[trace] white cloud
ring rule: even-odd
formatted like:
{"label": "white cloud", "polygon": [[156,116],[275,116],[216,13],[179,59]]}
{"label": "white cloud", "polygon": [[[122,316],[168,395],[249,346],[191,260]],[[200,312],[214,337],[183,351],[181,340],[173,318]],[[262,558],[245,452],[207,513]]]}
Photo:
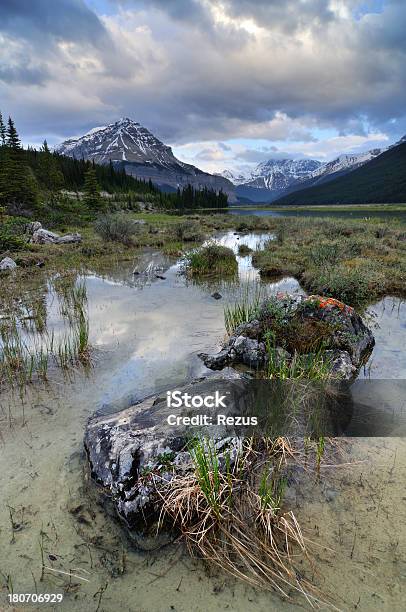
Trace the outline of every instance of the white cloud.
{"label": "white cloud", "polygon": [[[0,94],[4,114],[13,114],[23,135],[34,140],[51,134],[56,138],[79,133],[95,125],[111,121],[122,115],[130,116],[142,123],[164,141],[176,145],[175,152],[206,169],[218,169],[221,164],[242,163],[267,154],[262,141],[284,153],[321,158],[383,142],[389,133],[393,139],[406,131],[406,48],[402,25],[406,16],[406,2],[388,0],[380,13],[369,12],[364,1],[354,0],[228,0],[172,0],[131,1],[117,2],[117,12],[99,18],[88,9],[82,0],[62,0],[50,9],[45,0],[30,4],[29,10],[18,12],[19,0],[10,9],[0,5]],[[230,139],[246,139],[250,145],[230,143]],[[40,33],[44,15],[47,19],[47,29]],[[229,152],[218,145],[226,140]],[[362,15],[354,16],[362,7]]]}

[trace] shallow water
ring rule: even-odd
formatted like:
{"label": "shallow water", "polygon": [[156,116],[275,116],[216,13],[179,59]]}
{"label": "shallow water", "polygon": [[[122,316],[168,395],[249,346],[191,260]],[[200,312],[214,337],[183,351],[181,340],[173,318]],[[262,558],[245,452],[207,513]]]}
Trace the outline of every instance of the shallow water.
{"label": "shallow water", "polygon": [[[213,351],[224,337],[223,303],[237,298],[243,284],[256,277],[250,258],[239,258],[239,281],[195,284],[179,274],[181,264],[165,259],[157,252],[147,252],[137,268],[142,271],[152,262],[164,279],[156,278],[156,273],[133,275],[133,265],[118,266],[102,276],[92,273],[83,278],[87,288],[90,325],[90,342],[93,347],[94,367],[88,375],[79,369],[69,380],[56,373],[51,385],[32,385],[25,396],[4,392],[0,398],[0,586],[0,610],[6,603],[8,575],[16,592],[64,592],[64,603],[58,609],[73,610],[96,609],[101,587],[108,586],[101,600],[100,610],[143,610],[148,611],[233,609],[240,610],[297,609],[298,599],[285,603],[275,594],[256,591],[216,571],[210,576],[198,561],[192,561],[177,544],[155,553],[138,553],[129,543],[122,525],[107,514],[87,487],[82,442],[87,418],[97,410],[107,411],[123,407],[147,394],[183,383],[208,371],[197,356],[200,351]],[[320,587],[336,596],[339,609],[353,609],[361,596],[357,610],[400,610],[401,590],[406,581],[404,503],[401,499],[405,475],[406,443],[396,437],[385,440],[354,440],[348,443],[351,459],[357,461],[356,468],[344,466],[331,474],[326,466],[321,483],[312,480],[294,490],[293,506],[309,537],[337,552],[317,548]],[[406,341],[405,319],[385,304],[385,309],[376,306],[381,327],[376,331],[377,341],[375,374],[387,377],[393,368],[387,358]],[[47,292],[48,326],[57,330],[61,323],[56,294]],[[284,279],[278,283],[264,284],[265,292],[301,290],[294,279]],[[254,234],[238,238],[253,248],[269,236]],[[218,238],[233,249],[239,247],[237,237],[230,232]],[[48,569],[41,583],[41,541]],[[80,577],[69,580],[57,571],[70,571]],[[212,291],[221,291],[222,300],[211,298]],[[377,536],[371,545],[369,530],[375,528]],[[11,530],[10,515],[17,529]]]}

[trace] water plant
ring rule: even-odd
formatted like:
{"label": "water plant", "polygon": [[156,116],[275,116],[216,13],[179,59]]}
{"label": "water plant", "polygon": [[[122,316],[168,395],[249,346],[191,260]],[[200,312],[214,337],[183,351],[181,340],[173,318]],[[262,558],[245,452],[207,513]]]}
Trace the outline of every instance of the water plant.
{"label": "water plant", "polygon": [[280,510],[283,499],[284,492],[287,485],[287,481],[286,477],[279,477],[276,471],[272,467],[266,466],[260,481],[258,492],[260,499],[261,510],[269,509],[274,513]]}
{"label": "water plant", "polygon": [[194,464],[197,480],[202,491],[208,503],[216,515],[220,517],[220,480],[221,482],[220,473],[219,458],[213,440],[209,438],[201,438],[194,439],[190,445],[190,453]]}
{"label": "water plant", "polygon": [[252,284],[248,283],[243,285],[236,300],[232,304],[227,304],[224,308],[224,317],[225,327],[228,335],[231,335],[240,324],[247,323],[255,317],[264,298],[264,289],[260,284],[256,283]]}
{"label": "water plant", "polygon": [[238,266],[234,252],[229,248],[215,242],[211,242],[199,249],[189,252],[185,257],[184,263],[187,273],[192,276],[209,276],[221,274],[227,276],[236,274]]}
{"label": "water plant", "polygon": [[246,256],[250,254],[252,251],[252,250],[247,244],[241,243],[238,246],[238,255],[242,256]]}
{"label": "water plant", "polygon": [[85,286],[82,282],[64,285],[63,293],[59,292],[59,310],[64,321],[64,333],[56,339],[54,330],[46,328],[45,317],[41,317],[41,325],[27,327],[24,323],[25,319],[21,312],[9,311],[0,324],[0,382],[6,382],[11,385],[17,384],[20,388],[33,381],[35,377],[45,380],[48,374],[49,367],[54,364],[65,369],[79,362],[89,364],[89,326],[87,310],[87,298]]}

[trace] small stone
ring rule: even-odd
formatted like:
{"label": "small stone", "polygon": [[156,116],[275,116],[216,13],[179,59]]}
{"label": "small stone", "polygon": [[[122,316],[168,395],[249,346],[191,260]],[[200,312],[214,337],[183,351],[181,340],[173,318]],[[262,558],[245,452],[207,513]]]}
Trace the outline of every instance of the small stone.
{"label": "small stone", "polygon": [[30,234],[28,235],[33,235],[34,233],[35,232],[41,229],[42,229],[42,225],[40,222],[36,221],[35,222],[31,222],[27,224],[26,229],[26,233]]}
{"label": "small stone", "polygon": [[9,257],[6,257],[0,261],[0,271],[2,271],[13,270],[17,268],[17,265],[15,261]]}

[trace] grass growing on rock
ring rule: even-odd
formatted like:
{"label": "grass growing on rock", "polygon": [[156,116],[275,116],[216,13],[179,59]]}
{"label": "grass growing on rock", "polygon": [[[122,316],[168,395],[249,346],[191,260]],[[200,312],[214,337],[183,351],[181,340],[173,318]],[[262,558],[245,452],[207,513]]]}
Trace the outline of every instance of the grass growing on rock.
{"label": "grass growing on rock", "polygon": [[294,513],[284,508],[284,496],[288,481],[286,475],[290,465],[297,461],[298,453],[286,438],[279,437],[274,439],[266,437],[241,441],[240,450],[234,449],[233,457],[217,448],[215,439],[201,438],[193,443],[191,449],[194,469],[184,474],[174,474],[170,480],[154,477],[154,483],[162,504],[160,524],[169,521],[179,530],[192,553],[252,586],[273,590],[288,598],[293,590],[299,593],[314,604],[320,601],[320,593],[305,576],[305,572],[312,573],[304,538]]}
{"label": "grass growing on rock", "polygon": [[229,248],[214,242],[212,242],[201,248],[188,253],[185,258],[185,265],[187,273],[191,276],[206,276],[219,275],[230,276],[236,274],[238,267],[237,261],[234,252]]}
{"label": "grass growing on rock", "polygon": [[405,226],[398,221],[379,222],[372,220],[363,220],[359,221],[323,218],[302,218],[273,219],[273,227],[276,231],[277,239],[268,241],[262,250],[256,251],[253,256],[253,264],[260,269],[263,276],[277,276],[288,274],[296,277],[309,292],[339,299],[352,306],[363,306],[375,299],[390,294],[403,296],[406,292],[406,239]]}

